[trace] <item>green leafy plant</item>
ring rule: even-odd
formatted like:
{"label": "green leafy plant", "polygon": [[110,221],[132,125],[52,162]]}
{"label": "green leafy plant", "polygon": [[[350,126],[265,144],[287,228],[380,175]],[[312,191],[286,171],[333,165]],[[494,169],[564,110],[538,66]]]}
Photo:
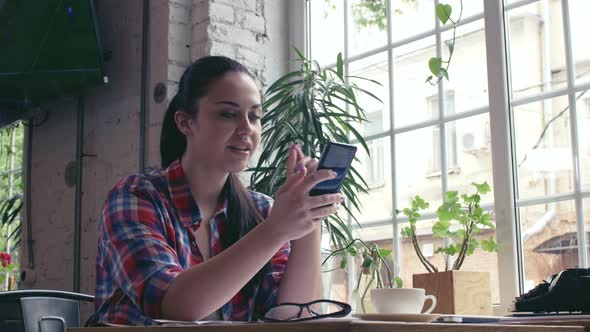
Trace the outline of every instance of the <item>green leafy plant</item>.
{"label": "green leafy plant", "polygon": [[[356,286],[352,296],[357,298],[361,305],[363,312],[366,313],[365,301],[369,289],[374,285],[378,288],[388,287],[392,288],[396,287],[401,288],[403,285],[402,280],[399,276],[392,279],[392,272],[384,258],[392,256],[392,250],[381,248],[376,244],[372,243],[368,244],[360,239],[353,239],[347,246],[331,252],[323,261],[322,265],[326,264],[330,258],[337,256],[341,257],[339,268],[344,269],[347,267],[347,256],[360,257],[361,263],[359,267],[359,273]],[[383,268],[387,271],[387,279],[385,282],[380,274]],[[361,290],[361,281],[365,275],[365,286]]]}
{"label": "green leafy plant", "polygon": [[20,245],[22,228],[19,216],[23,206],[22,195],[19,194],[1,201],[0,202],[0,229],[10,229],[10,233],[8,233],[5,240],[0,242],[0,250],[6,250],[4,241],[11,241],[13,247],[16,248]]}
{"label": "green leafy plant", "polygon": [[[289,144],[295,142],[300,144],[304,153],[313,158],[318,157],[326,144],[330,141],[349,143],[351,138],[355,138],[362,147],[369,153],[367,144],[355,126],[366,122],[366,112],[358,102],[358,94],[366,94],[380,101],[375,95],[351,82],[344,72],[342,53],[338,54],[336,68],[321,68],[317,62],[306,58],[296,48],[298,68],[281,77],[266,90],[263,106],[262,129],[262,150],[257,165],[251,169],[251,189],[268,194],[273,195],[286,179],[286,165]],[[368,187],[366,182],[353,165],[343,183],[341,190],[350,205],[360,212],[359,192],[367,193]],[[353,240],[348,222],[336,214],[323,222],[325,227],[329,231],[333,245],[337,248],[345,247]],[[356,220],[352,209],[344,205],[347,212]],[[354,80],[366,80],[357,76]],[[367,80],[379,86],[377,81]]]}
{"label": "green leafy plant", "polygon": [[463,11],[463,1],[461,0],[460,3],[460,11],[457,19],[455,20],[451,19],[452,11],[452,5],[440,3],[436,5],[436,15],[439,21],[444,25],[449,21],[453,27],[453,35],[452,39],[445,42],[445,44],[448,50],[448,56],[445,60],[441,57],[431,57],[428,62],[428,66],[431,73],[425,80],[432,85],[438,84],[443,77],[449,79],[448,71],[455,48],[456,34],[456,28],[461,19]]}
{"label": "green leafy plant", "polygon": [[[432,237],[449,238],[452,242],[447,246],[443,246],[435,249],[436,254],[444,254],[446,263],[450,256],[457,255],[451,270],[459,270],[463,264],[466,256],[471,255],[477,248],[481,248],[485,251],[494,252],[498,250],[498,246],[493,237],[478,242],[474,235],[480,233],[485,229],[494,229],[495,225],[491,221],[491,213],[483,210],[480,206],[481,196],[489,193],[491,189],[487,182],[471,184],[477,189],[473,195],[460,194],[456,191],[448,191],[441,206],[437,209],[436,214],[438,219],[432,227]],[[416,224],[421,215],[419,211],[429,208],[429,203],[417,195],[413,200],[410,208],[406,208],[402,211],[408,218],[410,225],[402,229],[402,235],[411,239],[415,251],[420,261],[428,272],[438,272],[438,268],[424,256],[418,242],[416,232]],[[456,229],[452,226],[452,221],[456,221],[460,227]],[[450,269],[445,263],[445,271]]]}

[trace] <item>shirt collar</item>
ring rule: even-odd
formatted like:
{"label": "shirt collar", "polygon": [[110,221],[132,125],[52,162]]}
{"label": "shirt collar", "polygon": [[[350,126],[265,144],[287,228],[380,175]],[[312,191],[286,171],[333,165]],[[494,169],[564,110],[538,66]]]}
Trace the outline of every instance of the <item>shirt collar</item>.
{"label": "shirt collar", "polygon": [[[198,225],[202,220],[201,212],[193,197],[189,184],[179,159],[176,159],[166,170],[166,176],[168,181],[168,185],[172,203],[176,209],[181,224],[186,227],[191,226]],[[227,207],[227,200],[225,196],[219,201],[213,216],[214,217],[221,213],[226,213]]]}

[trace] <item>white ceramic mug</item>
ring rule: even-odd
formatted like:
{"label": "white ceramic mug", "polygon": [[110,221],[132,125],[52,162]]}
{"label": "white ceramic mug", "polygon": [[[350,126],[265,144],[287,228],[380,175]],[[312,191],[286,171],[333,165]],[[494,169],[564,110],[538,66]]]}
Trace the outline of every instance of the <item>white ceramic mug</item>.
{"label": "white ceramic mug", "polygon": [[426,300],[431,300],[432,302],[431,306],[423,314],[431,313],[437,305],[437,298],[433,295],[426,295],[424,289],[418,288],[376,288],[371,290],[371,300],[374,308],[377,313],[386,314],[396,313],[397,314],[420,314]]}

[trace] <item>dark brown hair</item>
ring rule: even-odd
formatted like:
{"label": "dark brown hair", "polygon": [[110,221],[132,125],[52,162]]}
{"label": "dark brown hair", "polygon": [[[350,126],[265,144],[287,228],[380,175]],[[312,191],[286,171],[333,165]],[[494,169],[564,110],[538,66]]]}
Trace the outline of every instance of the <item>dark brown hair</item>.
{"label": "dark brown hair", "polygon": [[[165,168],[184,154],[187,144],[186,138],[176,125],[174,115],[176,111],[181,110],[194,117],[198,111],[198,100],[207,94],[209,85],[215,80],[227,73],[232,72],[244,73],[254,79],[253,75],[243,65],[236,61],[222,56],[208,56],[199,59],[194,62],[186,69],[181,78],[177,93],[169,105],[164,117],[160,141],[161,166]],[[254,203],[252,197],[239,178],[237,174],[230,173],[224,188],[223,193],[227,199],[227,219],[228,223],[222,239],[223,249],[227,248],[252,229],[263,220]]]}

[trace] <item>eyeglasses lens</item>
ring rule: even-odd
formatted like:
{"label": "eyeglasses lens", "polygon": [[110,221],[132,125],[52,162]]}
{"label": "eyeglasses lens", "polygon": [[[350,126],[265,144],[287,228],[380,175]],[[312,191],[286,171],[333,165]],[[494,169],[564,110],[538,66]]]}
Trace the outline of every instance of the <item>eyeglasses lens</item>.
{"label": "eyeglasses lens", "polygon": [[264,317],[265,319],[280,320],[293,320],[298,318],[302,309],[298,306],[294,305],[281,305],[271,309],[266,313]]}
{"label": "eyeglasses lens", "polygon": [[324,315],[334,314],[339,312],[343,310],[343,308],[339,305],[334,303],[326,302],[318,302],[308,306],[311,315],[313,316]]}

